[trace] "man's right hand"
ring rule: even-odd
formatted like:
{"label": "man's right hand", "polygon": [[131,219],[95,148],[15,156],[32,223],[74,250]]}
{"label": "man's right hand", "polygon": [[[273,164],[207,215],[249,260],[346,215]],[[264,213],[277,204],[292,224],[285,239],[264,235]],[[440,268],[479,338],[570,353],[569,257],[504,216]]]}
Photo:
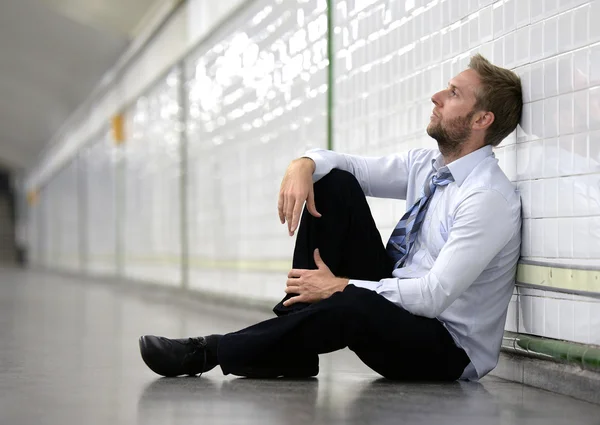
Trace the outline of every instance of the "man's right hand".
{"label": "man's right hand", "polygon": [[288,167],[282,181],[279,194],[278,205],[278,211],[280,220],[283,225],[287,220],[289,236],[293,236],[298,226],[304,202],[306,201],[308,210],[310,214],[316,217],[321,217],[321,215],[316,209],[314,199],[314,191],[312,179],[316,166],[313,160],[309,158],[300,158],[293,161]]}

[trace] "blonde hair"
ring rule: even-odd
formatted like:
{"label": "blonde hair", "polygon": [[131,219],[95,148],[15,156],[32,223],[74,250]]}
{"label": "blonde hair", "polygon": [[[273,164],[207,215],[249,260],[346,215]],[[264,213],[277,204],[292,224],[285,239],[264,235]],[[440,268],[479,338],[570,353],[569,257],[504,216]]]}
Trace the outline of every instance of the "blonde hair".
{"label": "blonde hair", "polygon": [[470,58],[469,67],[477,72],[481,81],[481,86],[476,92],[476,103],[473,111],[491,111],[494,115],[495,119],[488,129],[485,136],[485,144],[496,146],[515,129],[520,120],[523,106],[521,80],[513,71],[493,65],[479,53]]}

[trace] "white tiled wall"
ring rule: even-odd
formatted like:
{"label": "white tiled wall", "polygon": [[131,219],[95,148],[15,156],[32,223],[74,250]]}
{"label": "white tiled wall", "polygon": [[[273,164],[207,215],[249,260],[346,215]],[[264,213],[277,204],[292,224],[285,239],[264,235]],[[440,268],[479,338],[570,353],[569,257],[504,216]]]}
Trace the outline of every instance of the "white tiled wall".
{"label": "white tiled wall", "polygon": [[59,171],[43,190],[40,202],[40,206],[42,213],[42,219],[40,223],[43,240],[39,256],[42,265],[68,271],[80,271],[79,210],[78,199],[76,195],[78,178],[78,162],[75,160]]}
{"label": "white tiled wall", "polygon": [[[338,1],[336,7],[335,115],[335,147],[341,151],[359,154],[378,155],[420,147],[437,147],[425,131],[432,106],[430,96],[445,86],[450,78],[466,68],[470,56],[478,51],[496,64],[514,70],[522,77],[525,104],[521,125],[494,152],[507,176],[520,188],[523,200],[523,257],[541,262],[600,266],[600,130],[600,31],[597,22],[600,18],[600,1],[570,0],[469,0],[416,0]],[[534,297],[524,289],[513,297],[507,321],[508,329],[589,343],[599,343],[600,312],[598,299],[559,294],[551,291],[537,291]],[[372,200],[371,205],[385,240],[406,208],[402,202]]]}
{"label": "white tiled wall", "polygon": [[83,150],[81,158],[84,188],[82,192],[85,228],[84,250],[85,254],[84,266],[87,273],[102,275],[114,275],[116,271],[116,193],[115,165],[117,157],[117,148],[109,131],[103,131]]}
{"label": "white tiled wall", "polygon": [[325,12],[326,1],[310,0],[302,2],[259,0],[242,15],[229,22],[186,61],[187,86],[190,118],[187,125],[189,160],[188,210],[191,264],[190,287],[215,291],[234,292],[239,296],[276,299],[282,298],[286,273],[232,271],[231,266],[243,262],[260,269],[265,262],[277,262],[291,267],[294,239],[290,238],[277,217],[277,195],[282,176],[289,162],[309,148],[326,146],[327,21]]}
{"label": "white tiled wall", "polygon": [[136,103],[127,111],[127,139],[123,146],[124,166],[124,208],[123,227],[124,273],[125,277],[170,285],[179,285],[181,281],[180,176],[180,154],[179,133],[181,125],[179,119],[180,110],[178,94],[180,78],[178,70],[174,70],[167,75],[152,91],[138,99]]}

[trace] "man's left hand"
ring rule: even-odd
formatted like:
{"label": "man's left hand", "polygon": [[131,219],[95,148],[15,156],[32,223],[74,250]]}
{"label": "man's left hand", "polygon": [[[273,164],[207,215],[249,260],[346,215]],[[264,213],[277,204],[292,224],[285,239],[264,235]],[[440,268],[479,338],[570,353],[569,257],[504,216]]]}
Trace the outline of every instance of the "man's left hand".
{"label": "man's left hand", "polygon": [[348,285],[349,279],[339,278],[334,275],[320,257],[319,251],[317,248],[314,253],[314,259],[318,269],[316,270],[292,269],[288,275],[287,285],[285,292],[289,294],[298,294],[298,295],[284,302],[283,306],[289,306],[299,302],[313,303],[328,298],[335,292],[342,291]]}

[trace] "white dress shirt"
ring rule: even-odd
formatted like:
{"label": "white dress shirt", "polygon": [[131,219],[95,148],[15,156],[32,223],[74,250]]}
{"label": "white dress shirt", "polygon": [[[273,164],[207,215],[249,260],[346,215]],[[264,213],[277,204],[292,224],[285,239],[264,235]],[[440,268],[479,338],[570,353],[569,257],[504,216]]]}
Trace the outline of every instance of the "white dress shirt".
{"label": "white dress shirt", "polygon": [[[514,287],[517,263],[520,254],[521,214],[520,196],[499,166],[490,146],[486,146],[446,165],[454,177],[454,182],[436,189],[419,232],[403,267],[394,270],[390,278],[374,281],[350,280],[350,284],[372,290],[413,314],[440,320],[449,332],[458,346],[464,349],[471,361],[462,374],[461,379],[479,379],[495,367],[498,360],[508,306]],[[361,157],[317,149],[306,152],[305,156],[314,160],[316,167],[313,177],[314,183],[335,168],[350,172],[356,177],[366,195],[383,198],[405,199],[407,210],[421,197],[423,186],[437,170],[445,165],[443,157],[437,149],[414,149],[405,153],[378,157]]]}

